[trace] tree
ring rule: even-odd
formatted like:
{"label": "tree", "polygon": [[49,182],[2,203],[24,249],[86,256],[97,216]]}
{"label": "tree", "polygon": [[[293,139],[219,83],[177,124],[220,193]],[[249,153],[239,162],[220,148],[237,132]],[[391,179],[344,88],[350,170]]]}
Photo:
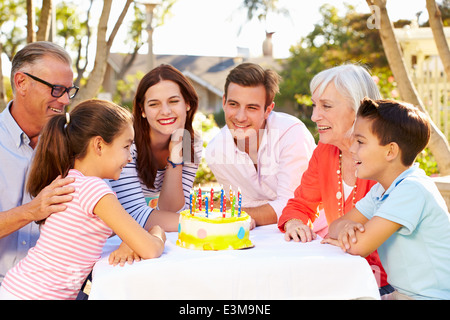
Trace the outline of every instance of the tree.
{"label": "tree", "polygon": [[[132,47],[132,52],[130,52],[126,55],[121,64],[119,74],[126,74],[133,64],[138,55],[140,48],[144,45],[148,35],[146,28],[147,19],[146,14],[141,8],[142,4],[140,5],[135,2],[134,9],[134,18],[129,25],[128,34],[130,36],[125,39],[125,44]],[[163,0],[155,9],[154,18],[153,16],[152,22],[156,22],[156,27],[163,25],[166,17],[170,15],[170,11],[177,0]]]}
{"label": "tree", "polygon": [[71,52],[77,52],[74,61],[77,76],[74,82],[75,85],[80,86],[81,81],[84,77],[89,61],[89,47],[92,33],[89,24],[93,2],[95,0],[89,0],[89,5],[86,14],[85,20],[81,20],[82,15],[77,7],[66,3],[60,3],[56,9],[57,31],[58,36],[64,39],[64,47]]}
{"label": "tree", "polygon": [[38,30],[36,34],[36,40],[39,41],[48,41],[50,32],[52,18],[51,20],[52,10],[55,10],[55,8],[52,0],[43,0],[42,5],[39,21],[38,28]]}
{"label": "tree", "polygon": [[134,0],[127,0],[121,13],[108,39],[106,39],[107,30],[107,26],[111,9],[112,0],[104,0],[104,4],[98,25],[96,54],[94,67],[90,74],[86,84],[76,97],[71,105],[75,105],[82,101],[96,96],[102,84],[107,65],[107,61],[111,47],[118,30],[121,25],[130,5]]}
{"label": "tree", "polygon": [[267,17],[270,12],[276,13],[280,13],[286,16],[290,15],[287,10],[283,8],[277,8],[278,0],[243,0],[243,7],[247,9],[247,16],[248,20],[252,20],[254,16],[257,16],[260,21],[264,21]]}
{"label": "tree", "polygon": [[[339,15],[337,8],[329,4],[324,4],[319,9],[321,17],[310,33],[300,40],[296,46],[291,47],[291,56],[285,60],[281,73],[283,80],[280,86],[279,102],[291,101],[295,97],[306,97],[301,101],[296,99],[301,107],[310,95],[309,83],[314,75],[323,70],[347,62],[353,62],[368,66],[372,73],[380,79],[379,85],[384,97],[392,97],[393,84],[387,80],[392,75],[383,50],[381,40],[377,30],[367,28],[366,21],[370,15],[356,12],[355,7],[350,5],[346,5],[346,11],[343,16]],[[308,109],[302,108],[303,114]]]}
{"label": "tree", "polygon": [[26,0],[13,0],[15,1],[0,2],[0,80],[0,112],[6,107],[6,89],[3,82],[3,70],[1,69],[2,61],[2,55],[3,53],[11,60],[15,54],[19,45],[23,43],[26,39],[26,37],[23,32],[24,26],[18,22],[18,17],[26,14]]}
{"label": "tree", "polygon": [[443,63],[446,74],[448,79],[450,79],[450,52],[445,34],[444,34],[442,17],[441,13],[435,1],[436,0],[426,0],[426,4],[429,15],[429,22],[435,41],[438,51],[440,57]]}
{"label": "tree", "polygon": [[35,14],[33,4],[33,0],[26,0],[27,16],[27,43],[29,43],[34,42],[36,38],[35,35],[34,29],[35,21]]}
{"label": "tree", "polygon": [[[379,31],[384,50],[391,69],[395,79],[402,79],[397,82],[400,95],[403,100],[419,107],[423,112],[427,113],[408,72],[402,55],[401,50],[394,33],[393,27],[388,15],[386,7],[386,0],[365,0],[371,9],[376,6],[375,14],[374,18],[378,20]],[[431,120],[431,138],[428,146],[435,158],[438,166],[442,175],[450,175],[450,148],[446,138],[435,124]]]}

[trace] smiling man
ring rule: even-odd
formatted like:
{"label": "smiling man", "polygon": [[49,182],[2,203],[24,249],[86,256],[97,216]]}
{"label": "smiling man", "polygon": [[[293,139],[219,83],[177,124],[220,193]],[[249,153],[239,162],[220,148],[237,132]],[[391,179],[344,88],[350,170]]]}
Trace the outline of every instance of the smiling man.
{"label": "smiling man", "polygon": [[314,139],[306,127],[299,119],[287,114],[273,111],[274,107],[274,98],[279,89],[278,85],[280,78],[276,72],[270,69],[264,70],[260,65],[249,63],[244,63],[239,65],[230,72],[226,80],[223,101],[223,108],[225,115],[226,125],[217,136],[212,139],[206,149],[206,161],[218,181],[228,191],[230,186],[236,194],[239,188],[242,194],[242,207],[255,221],[257,225],[276,224],[278,217],[300,183],[301,177],[308,165],[309,160],[315,147]]}
{"label": "smiling man", "polygon": [[37,196],[33,200],[25,191],[25,184],[28,170],[42,129],[51,115],[64,112],[69,100],[75,96],[78,90],[73,84],[72,60],[64,49],[50,42],[35,42],[27,45],[17,53],[12,61],[11,82],[14,98],[0,115],[0,272],[0,284],[6,272],[18,262],[36,242],[39,235],[38,225],[33,222],[45,219],[51,213],[65,209],[64,202],[70,201],[72,197],[69,193],[73,192],[73,187],[65,186],[74,181],[73,178],[56,179]]}

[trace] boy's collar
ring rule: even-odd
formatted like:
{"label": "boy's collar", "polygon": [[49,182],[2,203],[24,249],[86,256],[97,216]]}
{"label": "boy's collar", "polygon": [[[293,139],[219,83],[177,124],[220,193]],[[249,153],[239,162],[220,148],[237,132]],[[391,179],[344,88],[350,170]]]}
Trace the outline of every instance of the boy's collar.
{"label": "boy's collar", "polygon": [[382,201],[386,199],[395,187],[399,184],[407,177],[417,170],[419,169],[419,163],[414,163],[413,165],[401,173],[392,183],[387,190],[383,190],[385,189],[379,184],[380,188],[380,192],[382,190],[384,191],[380,193],[379,200],[381,200]]}

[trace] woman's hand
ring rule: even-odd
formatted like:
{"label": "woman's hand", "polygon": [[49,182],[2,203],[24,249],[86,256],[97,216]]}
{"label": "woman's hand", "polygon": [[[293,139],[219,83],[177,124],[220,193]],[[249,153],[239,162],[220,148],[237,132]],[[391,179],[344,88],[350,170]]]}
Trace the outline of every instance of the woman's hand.
{"label": "woman's hand", "polygon": [[309,242],[316,239],[317,235],[310,227],[306,225],[301,221],[297,219],[293,219],[285,222],[285,236],[284,236],[286,241],[290,241],[291,239],[296,242]]}
{"label": "woman's hand", "polygon": [[177,129],[172,133],[171,138],[169,144],[169,159],[174,163],[182,163],[183,161],[183,139],[184,129],[182,128],[178,128],[180,129]]}

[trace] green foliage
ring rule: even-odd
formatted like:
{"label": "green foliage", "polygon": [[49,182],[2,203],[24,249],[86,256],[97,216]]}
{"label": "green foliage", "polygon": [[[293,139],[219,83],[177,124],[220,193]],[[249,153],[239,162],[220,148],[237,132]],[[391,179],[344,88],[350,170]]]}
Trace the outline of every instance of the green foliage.
{"label": "green foliage", "polygon": [[198,168],[194,182],[194,186],[201,185],[209,184],[213,183],[217,181],[214,175],[210,169],[207,165],[205,160],[202,157],[202,160]]}
{"label": "green foliage", "polygon": [[194,185],[202,185],[215,182],[217,181],[214,175],[210,169],[207,165],[205,159],[204,149],[212,138],[221,130],[217,125],[212,114],[206,115],[197,110],[193,123],[193,127],[196,133],[200,133],[203,141],[203,151],[201,163],[199,165],[194,182]]}
{"label": "green foliage", "polygon": [[[325,4],[319,8],[322,17],[318,23],[314,25],[314,29],[306,37],[301,39],[297,45],[291,48],[291,57],[287,59],[283,66],[281,74],[283,81],[280,86],[280,101],[293,100],[298,95],[310,95],[309,84],[313,76],[323,70],[347,62],[354,62],[366,65],[373,70],[380,70],[384,74],[377,76],[382,80],[391,76],[383,49],[378,30],[367,28],[366,22],[370,14],[361,14],[356,12],[354,6],[346,5],[346,13],[341,17],[337,9],[329,4]],[[390,87],[384,91],[391,91]]]}
{"label": "green foliage", "polygon": [[223,109],[221,109],[221,110],[213,114],[214,119],[217,125],[217,126],[221,128],[221,127],[225,126],[226,122],[225,121],[225,115]]}
{"label": "green foliage", "polygon": [[437,166],[437,162],[435,161],[434,156],[433,156],[428,148],[425,148],[418,156],[416,160],[419,164],[420,168],[423,169],[428,176],[434,175],[438,175],[439,171]]}
{"label": "green foliage", "polygon": [[283,69],[280,73],[283,80],[280,84],[280,93],[276,99],[276,103],[297,99],[295,98],[297,94],[305,95],[310,95],[309,84],[313,76],[324,69],[326,68],[321,58],[324,52],[323,48],[310,48],[304,47],[305,43],[303,40],[296,46],[290,48],[291,57],[286,60],[283,65]]}
{"label": "green foliage", "polygon": [[114,94],[113,101],[118,104],[123,105],[131,105],[134,98],[134,92],[139,82],[143,77],[145,75],[142,71],[138,71],[135,75],[128,75],[123,78],[116,81],[116,91]]}
{"label": "green foliage", "polygon": [[[357,13],[352,5],[346,5],[346,11],[342,16],[332,4],[324,4],[320,9],[321,19],[314,25],[314,29],[295,46],[291,48],[291,56],[284,63],[282,73],[283,81],[280,85],[281,93],[277,100],[282,101],[296,100],[297,108],[296,116],[304,122],[317,141],[318,137],[315,124],[310,120],[312,111],[309,84],[314,75],[323,70],[347,62],[359,63],[368,67],[384,98],[395,99],[399,97],[396,82],[389,67],[377,29],[369,29],[366,24],[370,14]],[[429,149],[425,149],[416,159],[428,175],[439,174],[436,162]],[[449,0],[445,0],[442,9],[446,18],[449,11]],[[397,27],[411,23],[408,21],[399,21],[393,24]]]}
{"label": "green foliage", "polygon": [[375,81],[376,82],[382,96],[387,99],[395,99],[399,97],[397,89],[397,84],[392,74],[392,73],[388,67],[381,67],[372,69],[372,74]]}
{"label": "green foliage", "polygon": [[0,39],[2,46],[2,50],[8,57],[10,61],[22,44],[26,43],[26,21],[22,17],[26,16],[26,0],[12,0],[6,1],[2,0],[0,3]]}

